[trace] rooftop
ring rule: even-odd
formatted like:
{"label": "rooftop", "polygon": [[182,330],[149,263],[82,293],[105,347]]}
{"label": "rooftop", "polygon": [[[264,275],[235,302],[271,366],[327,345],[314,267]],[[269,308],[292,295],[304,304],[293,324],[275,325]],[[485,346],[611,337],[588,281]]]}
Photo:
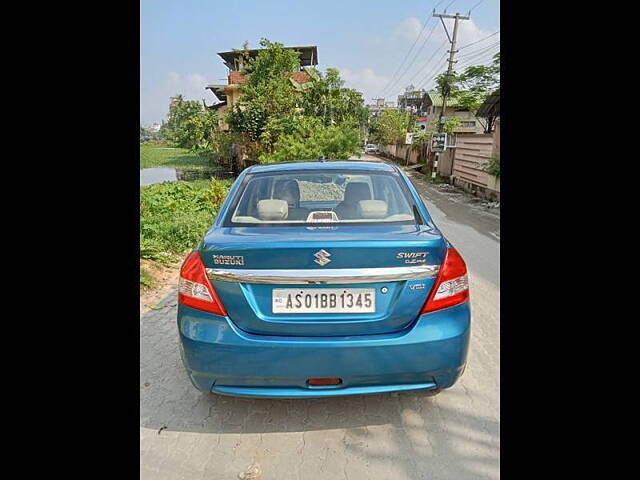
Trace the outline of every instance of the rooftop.
{"label": "rooftop", "polygon": [[394,171],[392,166],[383,162],[359,161],[328,160],[326,161],[312,161],[270,164],[256,165],[251,168],[251,173],[276,172],[284,171],[307,170],[343,170],[366,171],[383,171],[390,172]]}
{"label": "rooftop", "polygon": [[[291,47],[284,47],[285,49],[297,51],[300,55],[299,57],[301,66],[305,66],[318,65],[318,55],[316,46],[293,46]],[[238,70],[238,62],[239,58],[243,52],[243,50],[231,50],[233,51],[219,52],[217,53],[223,60],[226,66],[232,70]],[[254,57],[263,49],[251,49],[246,51],[251,59]]]}
{"label": "rooftop", "polygon": [[494,117],[500,115],[500,90],[498,89],[490,95],[480,107],[476,115],[476,116],[481,117]]}
{"label": "rooftop", "polygon": [[[443,103],[442,95],[437,92],[432,91],[430,92],[426,92],[428,101],[431,103],[429,104],[438,107],[442,107]],[[449,96],[447,98],[447,107],[454,107],[458,106],[458,100]]]}

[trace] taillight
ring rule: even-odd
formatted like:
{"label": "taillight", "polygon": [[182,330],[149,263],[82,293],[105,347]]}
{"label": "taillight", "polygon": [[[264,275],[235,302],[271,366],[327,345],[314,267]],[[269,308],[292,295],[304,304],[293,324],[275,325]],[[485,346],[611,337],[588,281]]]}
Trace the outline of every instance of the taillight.
{"label": "taillight", "polygon": [[215,290],[207,277],[206,271],[199,252],[193,251],[186,259],[181,267],[178,294],[178,301],[182,304],[197,309],[202,310],[223,316],[227,315],[226,311]]}
{"label": "taillight", "polygon": [[464,261],[458,252],[453,248],[448,248],[443,262],[434,286],[429,296],[422,309],[421,313],[426,313],[455,305],[463,302],[469,298],[467,271]]}

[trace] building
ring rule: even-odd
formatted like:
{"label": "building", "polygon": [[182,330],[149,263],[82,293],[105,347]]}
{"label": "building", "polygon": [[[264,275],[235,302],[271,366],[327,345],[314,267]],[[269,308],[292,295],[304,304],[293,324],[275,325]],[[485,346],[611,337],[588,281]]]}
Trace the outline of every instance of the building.
{"label": "building", "polygon": [[500,200],[500,177],[489,174],[486,170],[487,164],[493,160],[500,160],[500,93],[498,89],[484,101],[479,109],[477,116],[483,120],[487,128],[477,135],[462,135],[457,138],[453,161],[449,171],[442,172],[439,164],[439,172],[450,177],[454,184],[487,198]]}
{"label": "building", "polygon": [[[456,98],[447,98],[445,110],[443,114],[444,118],[456,117],[460,119],[461,123],[460,127],[454,129],[454,133],[459,134],[465,134],[484,133],[484,128],[473,113],[467,109],[460,106]],[[436,126],[442,111],[443,103],[442,94],[432,91],[426,92],[424,102],[424,114],[427,118],[427,124]]]}
{"label": "building", "polygon": [[[410,112],[418,117],[418,122],[427,129],[431,129],[436,130],[443,104],[442,96],[438,92],[432,91],[416,90],[418,91],[408,91],[398,96],[398,109],[401,111],[406,111]],[[484,127],[468,109],[460,107],[455,98],[447,98],[446,110],[443,115],[445,118],[450,117],[458,117],[462,122],[461,126],[455,129],[454,133],[470,134],[475,133],[483,133]]]}
{"label": "building", "polygon": [[427,93],[423,90],[417,90],[415,91],[406,91],[405,93],[398,96],[398,110],[405,112],[407,111],[419,117],[423,117],[426,116],[426,101]]}
{"label": "building", "polygon": [[[240,73],[244,66],[245,58],[255,58],[261,49],[254,49],[250,50],[237,50],[222,52],[216,54],[223,60],[224,64],[228,69],[227,84],[212,84],[204,87],[213,93],[219,102],[212,105],[205,105],[206,108],[213,109],[222,113],[233,107],[237,103],[240,93],[238,86],[246,81],[246,76]],[[316,46],[300,46],[298,47],[285,47],[285,49],[294,50],[299,53],[300,65],[300,70],[292,73],[292,78],[299,83],[305,83],[310,78],[304,67],[314,66],[318,65],[318,55]]]}
{"label": "building", "polygon": [[367,105],[369,112],[370,117],[377,117],[380,113],[386,109],[397,110],[395,103],[391,101],[385,101],[385,98],[378,98],[374,99],[375,103]]}

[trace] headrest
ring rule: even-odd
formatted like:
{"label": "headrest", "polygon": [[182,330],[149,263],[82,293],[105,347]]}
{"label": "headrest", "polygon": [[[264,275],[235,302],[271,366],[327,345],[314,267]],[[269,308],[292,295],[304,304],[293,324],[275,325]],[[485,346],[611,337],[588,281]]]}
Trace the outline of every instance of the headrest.
{"label": "headrest", "polygon": [[284,180],[276,183],[274,190],[274,194],[275,198],[283,200],[287,202],[289,206],[298,206],[300,199],[300,192],[299,187],[297,181],[293,180]]}
{"label": "headrest", "polygon": [[386,218],[388,213],[388,208],[386,202],[381,200],[362,200],[358,202],[358,214],[360,218],[367,219],[375,219]]}
{"label": "headrest", "polygon": [[368,200],[371,198],[371,194],[369,184],[364,182],[353,182],[347,184],[345,191],[344,201],[350,203],[354,203],[363,200]]}
{"label": "headrest", "polygon": [[258,201],[257,205],[258,215],[261,220],[282,220],[287,218],[288,212],[288,206],[286,201],[277,199],[266,199]]}

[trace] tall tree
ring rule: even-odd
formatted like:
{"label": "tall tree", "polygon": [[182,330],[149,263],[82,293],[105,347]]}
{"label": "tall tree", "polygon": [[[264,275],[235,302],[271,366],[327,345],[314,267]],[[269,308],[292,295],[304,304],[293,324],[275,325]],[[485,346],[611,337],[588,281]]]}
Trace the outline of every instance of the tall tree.
{"label": "tall tree", "polygon": [[264,39],[259,43],[263,48],[256,57],[247,61],[241,72],[248,77],[239,87],[241,95],[233,109],[228,114],[227,121],[232,131],[245,133],[249,142],[259,142],[266,126],[276,118],[285,118],[292,120],[297,105],[294,89],[289,79],[292,73],[299,69],[299,60],[297,52],[285,48],[281,43],[273,42]]}
{"label": "tall tree", "polygon": [[370,138],[372,142],[388,145],[395,144],[403,140],[410,126],[410,117],[408,113],[390,109],[386,109],[381,112],[379,116],[372,120],[370,127]]}
{"label": "tall tree", "polygon": [[[494,55],[492,63],[489,65],[468,66],[463,73],[454,77],[452,83],[451,97],[456,98],[460,106],[466,108],[475,114],[491,93],[500,87],[500,51]],[[492,126],[492,122],[483,121],[479,118],[485,129],[485,133],[490,133]]]}
{"label": "tall tree", "polygon": [[311,80],[300,84],[291,75],[301,69],[298,55],[294,50],[286,49],[282,44],[262,39],[261,44],[262,48],[254,58],[246,58],[241,72],[247,76],[246,82],[240,85],[240,98],[226,119],[232,131],[244,135],[248,154],[262,161],[277,161],[294,158],[297,154],[299,159],[315,158],[319,155],[329,156],[353,154],[359,151],[359,134],[357,127],[366,121],[366,112],[362,95],[357,91],[345,88],[337,69],[328,69],[324,75],[312,67],[306,70]]}

